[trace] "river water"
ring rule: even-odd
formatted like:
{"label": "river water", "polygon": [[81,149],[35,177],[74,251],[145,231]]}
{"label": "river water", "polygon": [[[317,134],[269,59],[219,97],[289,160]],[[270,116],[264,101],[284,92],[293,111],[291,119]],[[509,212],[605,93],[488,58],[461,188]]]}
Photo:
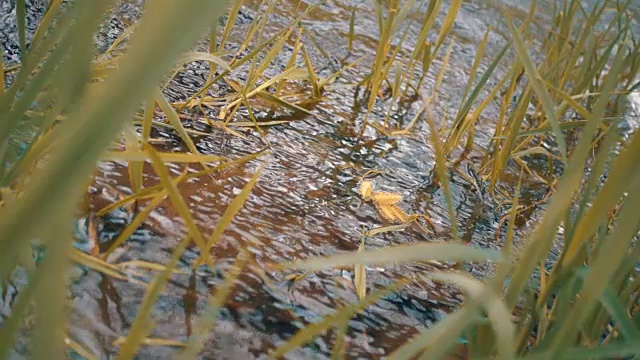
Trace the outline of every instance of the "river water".
{"label": "river water", "polygon": [[[381,137],[369,128],[364,143],[356,140],[366,109],[367,98],[353,84],[364,76],[375,52],[378,34],[375,13],[369,2],[329,0],[302,22],[304,27],[309,30],[328,57],[311,44],[307,48],[318,72],[324,77],[361,55],[371,55],[360,66],[348,71],[325,91],[325,99],[309,109],[317,116],[297,116],[293,122],[264,129],[271,148],[266,154],[244,166],[183,183],[180,188],[202,233],[210,235],[229,202],[236,196],[261,164],[266,166],[248,200],[213,251],[215,271],[202,267],[195,272],[188,271],[199,254],[190,248],[179,265],[186,274],[174,275],[155,307],[153,337],[183,341],[195,332],[195,320],[204,312],[206,299],[220,283],[242,248],[251,251],[251,266],[242,274],[204,348],[202,359],[239,359],[262,358],[266,352],[284,342],[306,323],[315,322],[358,299],[350,283],[352,268],[315,272],[290,287],[285,273],[266,271],[266,279],[260,272],[270,264],[358,249],[362,228],[383,225],[373,206],[362,202],[357,193],[359,178],[371,168],[383,171],[373,179],[376,189],[403,193],[402,208],[409,213],[429,214],[438,232],[426,233],[412,225],[403,231],[379,235],[367,240],[367,250],[405,243],[447,241],[451,230],[442,189],[432,186],[434,158],[425,122],[418,123],[413,135],[402,137]],[[348,358],[380,359],[415,334],[434,323],[462,300],[461,294],[449,286],[421,281],[410,285],[376,303],[350,321],[345,354]],[[79,269],[71,289],[73,306],[70,336],[101,358],[110,358],[118,352],[112,341],[127,334],[146,289],[131,282],[117,280],[87,269]],[[456,40],[434,111],[437,119],[452,118],[460,102],[478,44],[489,26],[498,29],[489,38],[486,58],[478,70],[483,73],[502,42],[499,7],[483,0],[465,1],[452,30]],[[485,111],[476,130],[476,148],[451,174],[453,197],[462,238],[472,246],[499,249],[498,230],[505,212],[466,179],[478,170],[483,147],[489,143],[498,109],[495,102]],[[186,231],[179,216],[167,200],[154,210],[147,221],[116,254],[116,263],[135,259],[165,264]],[[193,138],[200,152],[234,158],[261,150],[265,145],[257,132],[249,131],[243,139],[186,119],[186,125],[211,135]],[[90,190],[90,208],[94,211],[130,193],[126,163],[101,162]],[[430,270],[448,268],[448,264],[428,263],[367,268],[367,291],[382,288],[399,279]],[[192,64],[174,80],[165,94],[173,101],[181,101],[204,83],[208,69],[202,64]],[[98,235],[103,251],[132,219],[131,209],[120,209],[99,220]],[[255,15],[258,1],[246,1],[231,35],[228,49],[237,49]],[[303,349],[289,353],[288,358],[328,358],[336,339],[330,332]],[[126,4],[103,31],[106,46],[136,17],[139,7]],[[274,33],[291,21],[290,13],[309,4],[305,1],[290,1],[280,3],[265,32]],[[544,184],[534,180],[523,183],[523,204],[541,200],[547,190]],[[174,133],[154,130],[153,137],[164,140],[160,146],[166,151],[187,151]],[[406,125],[422,105],[417,98],[396,111],[393,118]],[[168,358],[176,352],[172,347],[143,346],[139,358]],[[347,54],[346,44],[352,7],[358,6],[354,54]],[[421,90],[431,94],[443,61],[436,58]],[[287,61],[293,44],[287,44],[265,76],[274,76]],[[91,244],[86,241],[86,217],[78,221],[79,247],[92,252]],[[528,230],[539,214],[533,210],[518,220],[518,233]],[[517,1],[504,1],[499,4],[515,15],[526,11],[527,5]],[[507,68],[504,61],[485,87],[490,90]],[[381,100],[374,109],[374,117],[383,118],[389,103]],[[158,181],[150,167],[145,168],[145,185],[154,185]],[[468,267],[477,276],[485,276],[489,269],[477,263]],[[410,45],[419,30],[416,25],[408,35]],[[153,275],[143,271],[137,279],[148,281]],[[230,89],[221,84],[213,89],[222,94]],[[182,168],[169,165],[174,177]],[[248,120],[247,113],[238,112],[237,119]],[[8,305],[0,301],[0,310],[7,311]],[[421,19],[425,14],[418,12],[412,15]]]}

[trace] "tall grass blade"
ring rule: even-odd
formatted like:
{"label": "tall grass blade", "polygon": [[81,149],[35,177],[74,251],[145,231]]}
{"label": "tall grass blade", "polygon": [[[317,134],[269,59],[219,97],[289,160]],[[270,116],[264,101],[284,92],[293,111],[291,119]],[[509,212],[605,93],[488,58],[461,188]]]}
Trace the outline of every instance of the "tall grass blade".
{"label": "tall grass blade", "polygon": [[67,287],[70,268],[66,249],[72,245],[72,208],[67,206],[64,211],[59,211],[53,218],[52,224],[47,227],[47,233],[43,236],[45,243],[53,244],[47,248],[43,261],[39,266],[43,268],[42,279],[34,292],[35,310],[35,315],[38,320],[31,339],[34,358],[64,358],[65,352],[64,335],[63,331],[68,311],[67,300]]}
{"label": "tall grass blade", "polygon": [[197,329],[189,341],[185,349],[175,358],[180,359],[196,359],[198,354],[203,347],[207,336],[210,331],[214,327],[219,313],[223,306],[225,301],[231,294],[235,283],[245,266],[250,256],[245,252],[241,252],[234,264],[232,268],[228,271],[227,276],[224,282],[207,300],[207,310],[198,320],[195,327]]}
{"label": "tall grass blade", "polygon": [[226,228],[230,225],[236,215],[249,197],[253,188],[259,179],[259,177],[265,165],[263,163],[242,190],[232,201],[228,206],[216,225],[216,227],[203,248],[201,256],[196,265],[202,264],[203,257],[208,257],[210,249],[218,242]]}
{"label": "tall grass blade", "polygon": [[429,244],[421,244],[401,245],[356,253],[346,253],[334,255],[327,257],[319,257],[297,262],[283,264],[287,268],[294,268],[308,270],[318,270],[329,268],[359,264],[370,265],[391,264],[389,263],[404,262],[402,263],[428,260],[451,261],[501,261],[501,256],[499,252],[471,247],[459,244]]}
{"label": "tall grass blade", "polygon": [[172,204],[185,223],[189,235],[201,251],[206,247],[205,242],[201,234],[196,225],[184,198],[177,187],[176,182],[172,181],[168,168],[157,155],[155,150],[148,144],[144,144],[146,150],[149,154],[154,170],[158,176],[162,185],[167,192]]}
{"label": "tall grass blade", "polygon": [[[602,345],[595,347],[570,347],[558,353],[558,357],[565,359],[585,360],[598,359],[610,359],[634,357],[640,354],[640,343],[636,342],[632,343],[617,341],[610,344]],[[535,353],[517,359],[525,360],[543,360],[550,359],[553,353],[549,351],[545,352]]]}
{"label": "tall grass blade", "polygon": [[441,28],[432,54],[436,54],[443,43],[445,39],[450,32],[456,19],[457,15],[462,4],[462,0],[452,0]]}
{"label": "tall grass blade", "polygon": [[211,53],[195,51],[191,51],[183,54],[178,59],[177,63],[182,64],[199,61],[207,61],[221,67],[226,71],[232,71],[231,66],[225,61],[219,57]]}
{"label": "tall grass blade", "polygon": [[547,117],[551,123],[562,158],[564,164],[567,164],[567,148],[565,140],[559,125],[559,121],[556,116],[555,109],[553,102],[543,81],[530,55],[524,42],[510,19],[507,22],[510,32],[512,41],[515,48],[528,76],[529,83],[541,102]]}
{"label": "tall grass blade", "polygon": [[484,55],[484,51],[486,46],[491,29],[488,29],[482,39],[476,50],[476,54],[469,74],[469,78],[463,94],[462,99],[466,99],[468,94],[475,79],[477,73],[478,67]]}
{"label": "tall grass blade", "polygon": [[430,279],[454,284],[463,288],[473,302],[458,312],[449,315],[431,328],[423,332],[411,341],[402,346],[391,355],[390,359],[398,359],[411,358],[424,349],[421,359],[441,358],[454,343],[464,329],[475,322],[476,304],[483,306],[488,311],[489,319],[498,337],[498,358],[505,359],[513,359],[515,355],[513,345],[515,328],[511,321],[510,312],[490,287],[467,275],[453,272],[444,272],[424,275]]}
{"label": "tall grass blade", "polygon": [[245,0],[235,0],[231,8],[230,7],[229,15],[226,22],[221,38],[218,48],[218,52],[223,50],[229,35],[234,24],[236,20],[240,9],[244,1]]}
{"label": "tall grass blade", "polygon": [[[46,84],[54,76],[56,68],[64,61],[68,65],[85,66],[77,61],[74,55],[70,55],[68,50],[72,44],[80,44],[87,33],[91,33],[95,27],[98,15],[112,1],[106,1],[98,3],[83,3],[76,5],[69,11],[81,19],[69,26],[68,32],[60,35],[65,35],[53,49],[46,49],[51,52],[44,62],[40,64],[32,64],[37,58],[35,53],[26,64],[22,66],[17,77],[0,102],[0,115],[4,118],[0,123],[0,144],[7,139],[23,117],[25,112],[31,107]],[[26,74],[26,71],[33,71],[36,65],[40,67],[37,73],[31,77],[29,82],[25,83],[31,74]],[[76,49],[72,52],[77,56],[81,49]],[[20,96],[15,96],[20,92]]]}
{"label": "tall grass blade", "polygon": [[[357,295],[359,300],[363,300],[366,296],[366,267],[362,264],[356,264],[354,267],[354,283],[356,290]],[[361,244],[359,245],[358,252],[364,251],[365,236],[363,236],[361,240]]]}
{"label": "tall grass blade", "polygon": [[20,51],[22,61],[25,61],[27,58],[26,31],[26,20],[27,16],[26,11],[26,0],[16,0],[16,18]]}
{"label": "tall grass blade", "polygon": [[4,99],[3,98],[5,91],[6,84],[5,73],[4,52],[4,51],[3,47],[0,47],[0,99]]}
{"label": "tall grass blade", "polygon": [[[567,316],[567,321],[562,323],[551,344],[551,349],[555,352],[559,351],[562,347],[571,344],[573,338],[581,328],[596,305],[596,301],[600,298],[607,287],[617,268],[616,266],[611,266],[610,258],[619,259],[625,256],[636,234],[638,223],[637,215],[640,211],[640,187],[636,185],[640,183],[640,175],[636,174],[633,178],[635,179],[635,184],[630,190],[628,197],[619,213],[617,225],[606,240],[607,246],[607,255],[597,257],[586,275],[582,290],[574,308]],[[633,144],[640,148],[640,135]]]}
{"label": "tall grass blade", "polygon": [[610,315],[617,328],[619,328],[621,333],[625,338],[625,340],[629,343],[640,340],[640,330],[630,319],[627,311],[621,301],[610,287],[607,287],[603,292],[600,298],[601,302]]}
{"label": "tall grass blade", "polygon": [[0,329],[0,358],[4,359],[8,359],[10,353],[14,347],[14,343],[17,335],[23,323],[25,315],[32,305],[34,296],[44,277],[45,268],[41,266],[29,273],[29,281],[26,287],[22,289],[12,305],[11,316],[3,320],[3,325]]}
{"label": "tall grass blade", "polygon": [[444,192],[447,204],[447,209],[449,213],[449,218],[451,225],[451,231],[453,239],[459,239],[459,234],[457,220],[457,216],[455,210],[446,165],[446,161],[444,152],[433,117],[430,105],[432,98],[426,98],[423,100],[427,120],[429,127],[429,136],[435,150],[436,171],[438,175],[439,180]]}
{"label": "tall grass blade", "polygon": [[[11,209],[0,209],[0,242],[7,251],[2,251],[0,255],[0,277],[6,277],[15,264],[16,255],[21,243],[33,234],[32,223],[47,223],[53,213],[59,211],[60,204],[66,203],[63,199],[75,199],[84,188],[86,177],[92,170],[101,153],[110,143],[124,122],[136,109],[139,103],[157,86],[166,70],[170,68],[177,56],[194,42],[209,23],[222,1],[192,1],[183,3],[161,0],[148,6],[140,23],[139,29],[132,40],[129,52],[123,56],[118,71],[101,83],[95,85],[91,92],[85,94],[77,109],[70,113],[68,120],[59,126],[60,136],[55,143],[65,145],[58,146],[28,190],[23,195],[22,200]],[[141,72],[145,74],[144,78],[138,77]],[[172,43],[172,47],[166,47],[166,43]],[[133,78],[140,80],[131,82]],[[181,31],[175,31],[179,26]]]}
{"label": "tall grass blade", "polygon": [[[190,152],[193,154],[199,154],[199,152],[190,136],[187,133],[176,111],[168,102],[164,96],[158,88],[154,92],[154,98],[155,102],[159,105],[160,109],[164,112],[167,118],[181,139],[185,144]],[[202,167],[207,168],[206,164],[202,161]]]}
{"label": "tall grass blade", "polygon": [[[471,94],[464,102],[458,110],[452,126],[452,131],[458,127],[467,115],[471,108],[474,102],[480,94],[486,83],[494,72],[497,66],[509,49],[510,44],[506,44],[500,51],[496,56],[492,62],[479,80],[478,83],[471,92]],[[447,137],[447,143],[451,140]],[[448,136],[450,137],[452,133]]]}
{"label": "tall grass blade", "polygon": [[[137,193],[126,197],[109,205],[108,205],[96,212],[96,216],[103,216],[117,208],[131,203],[138,199],[141,199],[153,196],[164,189],[162,183],[157,185],[148,187]],[[257,158],[265,152],[260,151],[233,160],[229,160],[219,165],[200,171],[194,173],[190,173],[185,176],[183,180],[189,180],[203,176],[232,167],[242,165]]]}
{"label": "tall grass blade", "polygon": [[[138,230],[151,213],[167,196],[167,191],[161,191],[152,199],[142,211],[138,212],[133,219],[111,244],[101,257],[105,260],[132,235]],[[178,183],[177,179],[173,181]]]}
{"label": "tall grass blade", "polygon": [[136,352],[146,337],[149,330],[149,324],[153,307],[178,263],[190,241],[189,236],[186,236],[176,248],[164,271],[157,275],[147,289],[134,321],[124,343],[118,352],[117,360],[124,360],[133,359]]}
{"label": "tall grass blade", "polygon": [[[128,172],[132,190],[134,192],[138,192],[142,189],[143,173],[143,161],[130,161],[128,164]],[[127,152],[140,152],[141,148],[140,144],[138,140],[138,136],[135,130],[131,124],[126,124],[124,129],[125,145]]]}
{"label": "tall grass blade", "polygon": [[620,50],[617,54],[611,71],[605,79],[601,93],[585,128],[573,154],[571,161],[559,182],[555,192],[546,210],[542,221],[533,233],[526,249],[527,257],[521,260],[513,275],[506,297],[507,305],[514,306],[528,282],[528,279],[537,265],[550,248],[558,226],[564,215],[565,210],[570,206],[573,195],[577,190],[586,159],[591,148],[591,141],[598,128],[605,110],[609,95],[615,86],[624,52]]}
{"label": "tall grass blade", "polygon": [[358,7],[354,7],[352,11],[349,23],[348,42],[348,52],[350,55],[353,51],[353,45],[355,38],[355,16],[357,8]]}
{"label": "tall grass blade", "polygon": [[56,14],[58,14],[62,0],[51,0],[48,5],[47,9],[42,18],[32,38],[31,47],[38,46],[42,38],[46,33]]}
{"label": "tall grass blade", "polygon": [[337,310],[333,315],[327,316],[319,322],[308,325],[299,331],[284,344],[278,347],[271,355],[274,358],[280,358],[290,351],[309,342],[315,337],[338,324],[342,321],[346,321],[362,310],[374,304],[382,298],[393,293],[406,285],[406,282],[398,281],[385,288],[374,293],[354,304],[348,305]]}

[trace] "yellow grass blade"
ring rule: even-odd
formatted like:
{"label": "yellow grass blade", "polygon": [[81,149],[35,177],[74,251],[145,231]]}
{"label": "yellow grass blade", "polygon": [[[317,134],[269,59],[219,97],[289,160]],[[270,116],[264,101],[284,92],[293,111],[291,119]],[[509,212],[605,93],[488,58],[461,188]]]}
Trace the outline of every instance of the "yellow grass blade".
{"label": "yellow grass blade", "polygon": [[124,360],[133,358],[139,346],[145,343],[149,330],[149,322],[151,319],[151,313],[153,306],[163,290],[173,271],[176,267],[186,248],[190,240],[188,236],[183,239],[175,250],[165,270],[156,276],[147,289],[144,297],[131,328],[120,349],[117,360]]}
{"label": "yellow grass blade", "polygon": [[185,223],[189,235],[202,252],[206,247],[205,242],[200,232],[197,228],[194,220],[187,205],[185,200],[177,187],[176,183],[172,179],[166,166],[161,160],[154,149],[149,145],[145,143],[145,148],[151,159],[154,170],[158,176],[162,185],[167,192],[172,204]]}
{"label": "yellow grass blade", "polygon": [[225,229],[229,226],[248,198],[253,188],[259,179],[259,177],[265,165],[263,164],[254,174],[250,180],[241,191],[232,201],[227,207],[225,211],[219,220],[213,232],[203,248],[200,258],[196,263],[196,266],[202,263],[203,257],[208,257],[211,249],[220,239]]}
{"label": "yellow grass blade", "polygon": [[[364,264],[356,264],[354,267],[354,283],[356,290],[357,295],[359,300],[363,300],[366,296],[366,289],[367,291],[366,282],[366,270]],[[358,252],[364,251],[364,236],[363,236],[359,247]]]}
{"label": "yellow grass blade", "polygon": [[346,306],[337,310],[335,314],[326,317],[319,322],[310,324],[299,331],[284,344],[275,349],[270,355],[274,358],[280,358],[290,351],[298,347],[307,343],[320,334],[340,323],[341,320],[346,321],[360,311],[374,304],[379,300],[406,285],[406,282],[396,282],[390,286],[368,296],[364,299],[355,304]]}
{"label": "yellow grass blade", "polygon": [[559,124],[559,120],[557,119],[554,105],[545,85],[544,82],[530,56],[526,46],[512,22],[510,18],[507,23],[511,34],[511,37],[519,58],[524,67],[529,79],[529,83],[541,102],[546,115],[550,122],[553,128],[556,139],[558,143],[558,147],[562,157],[563,163],[567,164],[567,156],[566,143]]}
{"label": "yellow grass blade", "polygon": [[224,282],[207,300],[207,310],[198,320],[195,326],[196,330],[187,344],[186,348],[182,351],[177,359],[196,359],[198,354],[204,345],[204,343],[211,330],[215,325],[219,312],[222,308],[226,300],[231,294],[237,279],[245,267],[246,263],[249,259],[248,252],[241,252],[233,266],[228,272]]}

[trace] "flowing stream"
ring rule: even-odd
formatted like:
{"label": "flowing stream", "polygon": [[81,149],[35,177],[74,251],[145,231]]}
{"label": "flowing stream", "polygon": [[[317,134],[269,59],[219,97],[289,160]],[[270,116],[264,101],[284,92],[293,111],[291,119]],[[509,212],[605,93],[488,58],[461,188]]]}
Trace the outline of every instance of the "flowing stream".
{"label": "flowing stream", "polygon": [[[185,182],[179,187],[203,235],[211,234],[225,209],[261,164],[266,165],[249,199],[213,249],[214,271],[202,267],[191,273],[190,266],[200,254],[189,248],[180,263],[184,274],[174,275],[154,309],[152,337],[184,341],[198,330],[196,320],[205,313],[207,300],[243,248],[250,251],[252,263],[240,277],[204,347],[203,359],[258,359],[296,333],[305,324],[317,322],[341,307],[358,300],[351,282],[353,268],[336,269],[316,272],[290,286],[285,273],[267,270],[270,264],[358,249],[363,228],[385,225],[371,203],[364,203],[358,194],[359,179],[370,169],[382,170],[373,180],[375,189],[402,193],[401,207],[407,212],[429,215],[438,233],[425,232],[415,226],[366,239],[367,250],[407,243],[448,241],[451,226],[442,188],[433,186],[434,153],[425,121],[419,122],[410,136],[380,137],[370,127],[363,142],[356,139],[366,111],[367,95],[353,84],[365,77],[376,50],[378,36],[375,12],[368,1],[329,0],[302,22],[323,50],[309,44],[307,49],[320,76],[327,76],[360,56],[370,55],[361,65],[345,72],[324,94],[324,99],[309,109],[316,116],[298,115],[290,117],[259,112],[259,118],[294,119],[290,123],[263,128],[271,150],[247,165]],[[347,358],[380,359],[446,314],[462,300],[461,293],[448,286],[421,279],[376,303],[350,320],[346,342]],[[132,282],[117,280],[88,269],[77,269],[71,291],[73,309],[69,335],[101,358],[111,358],[118,351],[112,342],[128,333],[146,289]],[[450,172],[455,209],[462,239],[477,247],[499,249],[503,210],[486,192],[481,180],[474,182],[483,151],[490,141],[500,105],[493,103],[482,115],[475,133],[476,148]],[[497,29],[489,37],[485,58],[478,71],[483,72],[503,42],[501,16],[495,1],[465,1],[454,25],[455,45],[433,111],[438,122],[455,117],[478,45],[488,27]],[[140,260],[165,264],[185,232],[184,222],[166,199],[115,255],[117,262]],[[204,125],[195,118],[184,121],[191,128],[211,134],[193,138],[200,152],[234,158],[261,150],[265,142],[256,131],[244,132],[245,139]],[[90,208],[94,211],[131,193],[126,163],[101,162],[90,190]],[[413,277],[428,271],[450,268],[451,264],[429,263],[367,267],[367,286],[370,293],[402,278]],[[172,82],[165,94],[173,101],[181,101],[206,82],[207,66],[195,62]],[[103,251],[133,219],[132,209],[126,207],[99,219],[98,238]],[[139,13],[139,4],[129,1],[102,31],[103,46],[108,46]],[[329,331],[304,348],[288,353],[288,358],[329,358],[336,335]],[[236,51],[256,14],[257,1],[245,2],[226,48]],[[307,1],[286,1],[277,7],[265,32],[274,33],[292,21],[290,13],[309,5]],[[542,199],[548,190],[545,184],[532,178],[522,185],[522,204],[531,204]],[[155,128],[152,134],[164,151],[187,151],[175,133]],[[391,112],[394,120],[406,126],[423,104],[418,97]],[[172,347],[142,346],[139,358],[168,358],[176,352]],[[348,54],[346,46],[352,7],[358,6],[354,54]],[[290,42],[264,75],[273,77],[287,62],[293,46]],[[430,94],[443,61],[435,59],[421,90]],[[518,219],[518,234],[526,232],[539,216],[535,209]],[[91,251],[87,236],[87,218],[78,221],[78,247]],[[484,98],[506,70],[509,61],[503,61],[479,98]],[[503,1],[499,4],[514,14],[526,12],[528,5],[517,1]],[[374,118],[383,119],[391,102],[379,100],[374,110]],[[490,273],[490,267],[476,263],[467,268],[480,278]],[[152,168],[146,163],[144,181],[146,186],[158,183]],[[12,290],[0,302],[0,314],[8,314]],[[406,44],[412,44],[420,29],[416,23],[410,30]],[[154,273],[143,271],[135,279],[149,281]],[[230,89],[220,83],[212,90],[222,95]],[[2,44],[9,48],[11,38],[3,32]],[[169,165],[173,176],[180,174],[182,167]],[[436,23],[437,29],[443,20],[446,4]],[[248,120],[248,114],[239,111],[237,119]],[[412,15],[418,21],[425,15],[418,12]],[[541,160],[541,176],[548,176]],[[530,166],[537,166],[533,156]]]}

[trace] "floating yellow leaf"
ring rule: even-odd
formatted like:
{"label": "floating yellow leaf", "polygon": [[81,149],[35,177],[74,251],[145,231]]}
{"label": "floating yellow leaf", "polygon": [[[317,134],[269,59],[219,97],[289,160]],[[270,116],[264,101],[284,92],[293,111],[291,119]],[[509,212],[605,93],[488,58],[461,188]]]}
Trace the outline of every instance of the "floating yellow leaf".
{"label": "floating yellow leaf", "polygon": [[372,200],[376,208],[383,218],[393,222],[407,223],[412,220],[409,215],[402,210],[402,209],[396,204],[402,200],[402,196],[400,193],[384,192],[373,192],[373,184],[369,181],[365,181],[363,180],[360,185],[360,189],[359,190],[362,197],[365,201]]}
{"label": "floating yellow leaf", "polygon": [[377,204],[383,205],[385,204],[394,205],[402,200],[402,195],[398,193],[376,192],[371,195],[372,200]]}
{"label": "floating yellow leaf", "polygon": [[410,220],[409,215],[404,212],[401,208],[394,204],[390,203],[385,203],[381,204],[379,203],[375,203],[376,207],[382,216],[386,219],[393,222],[408,223]]}
{"label": "floating yellow leaf", "polygon": [[365,181],[363,180],[360,185],[360,193],[364,200],[368,200],[371,196],[373,187],[372,183],[369,181]]}

